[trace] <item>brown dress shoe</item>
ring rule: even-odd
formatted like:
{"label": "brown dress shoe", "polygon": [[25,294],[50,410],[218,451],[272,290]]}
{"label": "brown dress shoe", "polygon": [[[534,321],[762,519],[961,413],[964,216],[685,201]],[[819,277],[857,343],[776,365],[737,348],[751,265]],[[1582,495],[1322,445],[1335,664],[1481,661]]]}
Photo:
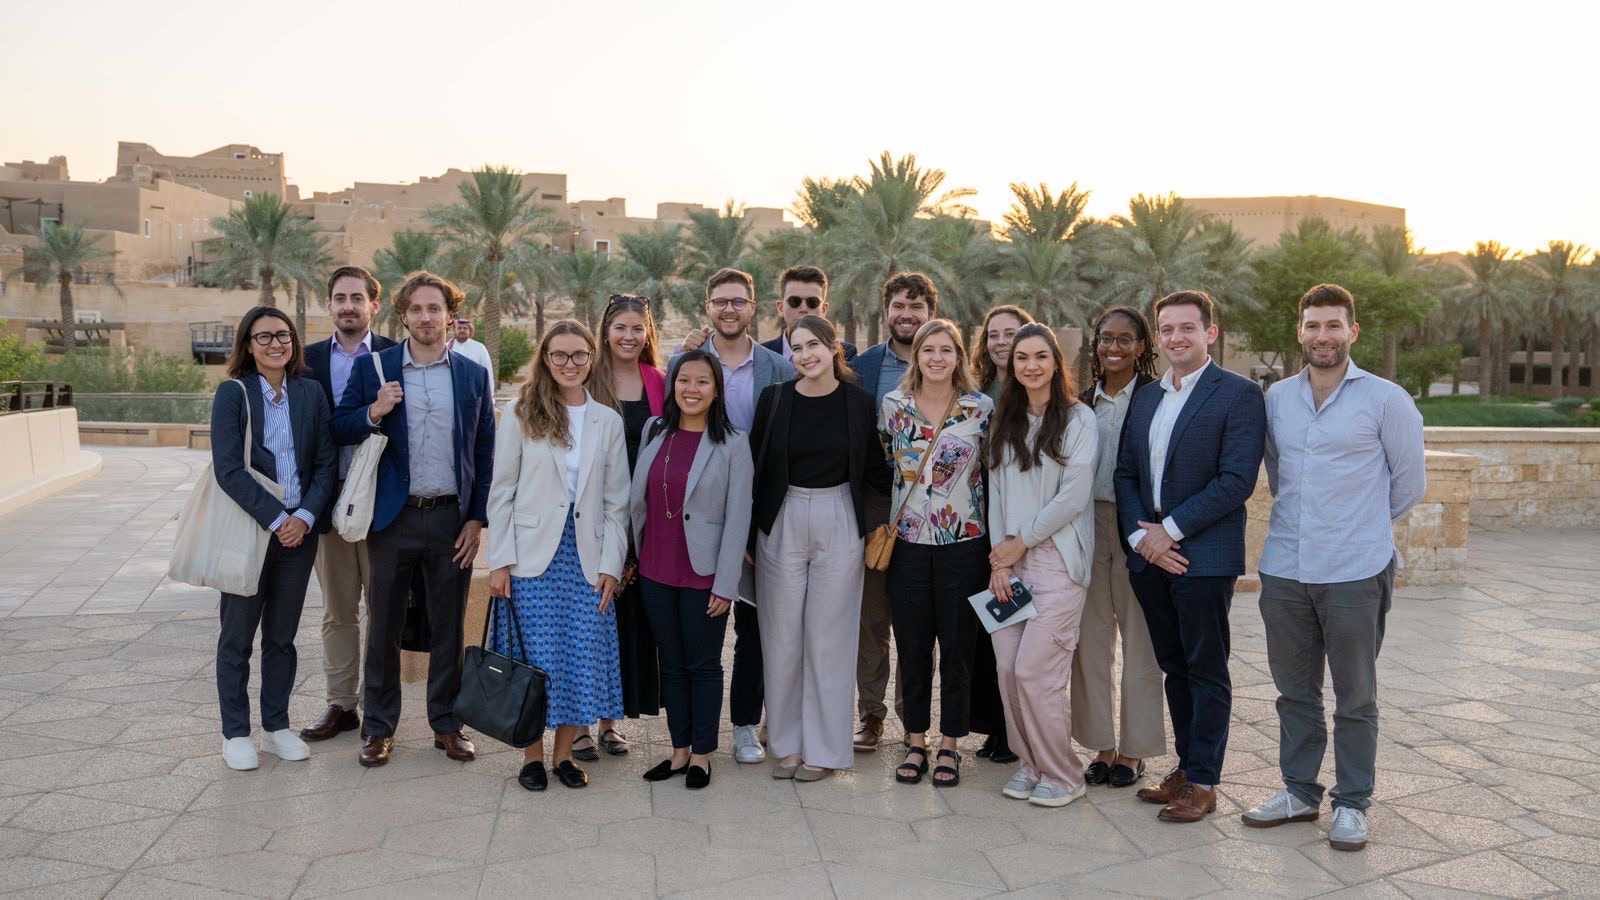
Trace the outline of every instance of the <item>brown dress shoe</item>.
{"label": "brown dress shoe", "polygon": [[299,733],[301,738],[308,741],[320,741],[328,739],[346,731],[355,730],[360,727],[360,718],[355,711],[346,709],[336,704],[330,704],[320,718],[312,725],[303,729]]}
{"label": "brown dress shoe", "polygon": [[393,737],[369,737],[364,740],[360,753],[359,762],[364,767],[375,767],[385,765],[389,760],[393,744]]}
{"label": "brown dress shoe", "polygon": [[862,721],[859,728],[853,738],[853,749],[857,752],[870,752],[876,749],[882,737],[883,725],[881,721],[873,719],[867,719]]}
{"label": "brown dress shoe", "polygon": [[1187,781],[1185,772],[1180,768],[1175,768],[1156,786],[1142,788],[1136,792],[1139,799],[1146,802],[1165,805],[1171,802],[1177,792]]}
{"label": "brown dress shoe", "polygon": [[466,739],[460,730],[450,732],[435,732],[434,747],[444,750],[449,759],[457,761],[469,761],[474,760],[476,755],[474,745]]}
{"label": "brown dress shoe", "polygon": [[1216,810],[1216,797],[1214,789],[1206,789],[1187,782],[1177,790],[1171,802],[1158,813],[1158,820],[1182,823],[1197,822]]}

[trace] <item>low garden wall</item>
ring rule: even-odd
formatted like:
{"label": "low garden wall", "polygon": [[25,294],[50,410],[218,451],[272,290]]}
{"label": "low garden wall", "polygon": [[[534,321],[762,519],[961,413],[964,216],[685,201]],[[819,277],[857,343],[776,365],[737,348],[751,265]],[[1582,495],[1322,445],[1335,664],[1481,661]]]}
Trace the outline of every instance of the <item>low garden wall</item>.
{"label": "low garden wall", "polygon": [[1427,448],[1471,455],[1478,461],[1471,481],[1471,519],[1474,524],[1502,527],[1539,526],[1545,527],[1600,526],[1600,429],[1559,428],[1428,427],[1426,431]]}

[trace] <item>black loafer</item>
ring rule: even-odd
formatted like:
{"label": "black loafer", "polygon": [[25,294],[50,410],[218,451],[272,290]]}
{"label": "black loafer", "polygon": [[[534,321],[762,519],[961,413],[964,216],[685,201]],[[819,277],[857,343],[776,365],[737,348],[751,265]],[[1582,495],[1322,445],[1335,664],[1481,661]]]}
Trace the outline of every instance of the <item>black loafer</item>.
{"label": "black loafer", "polygon": [[[599,760],[599,752],[594,743],[593,739],[588,733],[579,735],[575,740],[572,754],[575,759],[586,762],[594,762]],[[582,747],[575,746],[578,741],[588,741],[587,745]]]}
{"label": "black loafer", "polygon": [[981,747],[975,752],[975,756],[979,758],[991,758],[995,751],[996,747],[1001,745],[1002,739],[999,735],[990,734],[986,739]]}
{"label": "black loafer", "polygon": [[685,788],[693,790],[702,789],[709,785],[711,778],[709,762],[705,768],[695,765],[689,765],[686,775]]}
{"label": "black loafer", "polygon": [[1019,761],[1020,757],[1009,748],[1009,745],[1003,738],[992,751],[989,760],[994,763],[1001,764],[1011,764]]}
{"label": "black loafer", "polygon": [[1139,781],[1145,773],[1145,763],[1141,759],[1136,770],[1125,765],[1119,764],[1111,768],[1109,775],[1109,783],[1111,787],[1120,788],[1131,786]]}
{"label": "black loafer", "polygon": [[569,760],[564,760],[555,767],[555,774],[558,780],[565,786],[569,788],[577,789],[586,787],[589,779],[586,772]]}
{"label": "black loafer", "polygon": [[690,766],[686,763],[683,767],[673,768],[670,758],[661,762],[642,775],[643,779],[649,782],[659,782],[668,780],[673,776],[686,774]]}
{"label": "black loafer", "polygon": [[1108,782],[1110,775],[1110,768],[1105,761],[1095,760],[1085,769],[1084,774],[1086,784],[1095,785],[1102,785]]}
{"label": "black loafer", "polygon": [[528,791],[539,792],[546,790],[548,783],[546,771],[542,760],[537,760],[526,763],[521,769],[517,778],[519,784]]}
{"label": "black loafer", "polygon": [[608,755],[615,756],[627,755],[630,751],[629,741],[615,729],[608,729],[600,735],[599,743],[601,747]]}

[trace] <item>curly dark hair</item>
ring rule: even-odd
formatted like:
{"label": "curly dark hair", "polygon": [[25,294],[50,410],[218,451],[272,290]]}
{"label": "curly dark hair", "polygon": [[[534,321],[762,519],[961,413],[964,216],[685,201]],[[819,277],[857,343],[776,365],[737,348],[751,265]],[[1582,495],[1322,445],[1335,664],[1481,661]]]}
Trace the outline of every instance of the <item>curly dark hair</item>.
{"label": "curly dark hair", "polygon": [[1130,321],[1144,347],[1135,362],[1136,376],[1142,375],[1153,380],[1157,378],[1156,365],[1157,352],[1152,330],[1148,320],[1140,310],[1128,306],[1117,306],[1106,309],[1096,320],[1090,347],[1091,384],[1103,384],[1104,374],[1096,347],[1102,328],[1112,316],[1121,315]]}

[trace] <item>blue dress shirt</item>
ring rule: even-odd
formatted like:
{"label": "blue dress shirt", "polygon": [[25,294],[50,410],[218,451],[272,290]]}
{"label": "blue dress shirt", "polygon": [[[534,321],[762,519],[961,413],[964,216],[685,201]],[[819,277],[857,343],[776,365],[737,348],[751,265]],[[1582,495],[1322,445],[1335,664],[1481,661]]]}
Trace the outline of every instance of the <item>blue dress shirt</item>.
{"label": "blue dress shirt", "polygon": [[276,467],[276,481],[283,488],[285,511],[274,520],[269,529],[276,532],[290,514],[287,510],[294,509],[293,515],[305,522],[308,528],[315,528],[315,517],[311,511],[299,508],[301,491],[289,405],[287,385],[280,391],[275,391],[265,377],[258,374],[258,380],[263,396],[263,433],[265,446],[273,454]]}

